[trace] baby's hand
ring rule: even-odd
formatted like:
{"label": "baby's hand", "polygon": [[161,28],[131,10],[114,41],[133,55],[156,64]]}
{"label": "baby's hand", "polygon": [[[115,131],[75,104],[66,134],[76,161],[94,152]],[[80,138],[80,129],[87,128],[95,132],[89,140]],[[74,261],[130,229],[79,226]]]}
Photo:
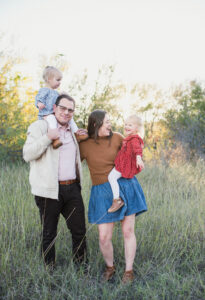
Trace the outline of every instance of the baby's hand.
{"label": "baby's hand", "polygon": [[41,110],[46,107],[45,106],[42,102],[41,102],[38,102],[37,105],[40,111]]}
{"label": "baby's hand", "polygon": [[140,155],[137,155],[136,160],[136,164],[137,168],[140,167],[142,169],[144,169],[144,161],[143,163],[142,159]]}

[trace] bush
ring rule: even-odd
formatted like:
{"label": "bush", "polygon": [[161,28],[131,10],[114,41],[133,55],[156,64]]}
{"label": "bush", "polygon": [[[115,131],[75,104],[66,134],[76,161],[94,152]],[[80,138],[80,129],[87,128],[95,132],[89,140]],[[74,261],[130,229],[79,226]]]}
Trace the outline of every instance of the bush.
{"label": "bush", "polygon": [[198,156],[204,158],[205,156],[205,91],[202,87],[202,85],[194,81],[195,82],[190,82],[188,86],[184,89],[180,88],[175,91],[174,96],[177,101],[177,108],[168,110],[165,114],[165,123],[170,133],[170,135],[174,147],[176,143],[181,143],[186,153],[188,159],[192,159],[193,157]]}

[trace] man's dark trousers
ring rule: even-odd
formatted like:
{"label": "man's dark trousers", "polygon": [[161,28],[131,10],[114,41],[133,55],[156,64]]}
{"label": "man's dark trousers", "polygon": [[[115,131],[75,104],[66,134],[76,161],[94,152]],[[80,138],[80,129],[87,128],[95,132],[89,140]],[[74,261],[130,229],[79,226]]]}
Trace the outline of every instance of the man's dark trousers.
{"label": "man's dark trousers", "polygon": [[37,205],[39,209],[42,227],[42,249],[45,265],[55,265],[55,245],[54,245],[57,234],[57,227],[60,215],[61,213],[66,221],[67,226],[71,233],[72,237],[73,254],[73,258],[74,262],[81,262],[85,259],[86,253],[86,238],[85,217],[83,200],[81,194],[81,189],[80,184],[78,182],[67,185],[59,185],[59,199],[57,200],[35,196],[35,200]]}

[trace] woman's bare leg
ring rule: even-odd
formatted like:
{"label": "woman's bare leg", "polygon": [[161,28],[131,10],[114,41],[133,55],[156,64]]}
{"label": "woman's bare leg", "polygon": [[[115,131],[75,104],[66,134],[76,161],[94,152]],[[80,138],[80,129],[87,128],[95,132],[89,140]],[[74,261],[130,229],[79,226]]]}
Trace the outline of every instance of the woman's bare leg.
{"label": "woman's bare leg", "polygon": [[133,269],[133,265],[136,252],[136,238],[134,230],[135,222],[135,214],[129,216],[125,216],[124,220],[121,222],[124,241],[125,257],[126,267],[125,271],[129,271]]}
{"label": "woman's bare leg", "polygon": [[103,224],[99,224],[98,226],[99,236],[99,243],[100,249],[104,258],[106,265],[112,267],[113,265],[113,252],[112,237],[114,225],[114,223],[107,223]]}

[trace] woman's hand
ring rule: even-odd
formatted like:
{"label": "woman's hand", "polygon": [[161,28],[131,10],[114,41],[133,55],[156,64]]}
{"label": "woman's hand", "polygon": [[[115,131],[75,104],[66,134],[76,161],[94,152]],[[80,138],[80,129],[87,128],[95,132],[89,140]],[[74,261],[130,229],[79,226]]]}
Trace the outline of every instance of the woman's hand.
{"label": "woman's hand", "polygon": [[142,169],[144,169],[144,161],[143,163],[142,159],[140,155],[137,155],[136,158],[136,164],[137,168],[140,167]]}
{"label": "woman's hand", "polygon": [[85,129],[77,129],[79,130],[75,133],[78,135],[87,135],[87,130]]}
{"label": "woman's hand", "polygon": [[78,130],[75,134],[78,144],[79,143],[82,141],[87,139],[88,138],[88,134],[86,129],[78,129]]}

